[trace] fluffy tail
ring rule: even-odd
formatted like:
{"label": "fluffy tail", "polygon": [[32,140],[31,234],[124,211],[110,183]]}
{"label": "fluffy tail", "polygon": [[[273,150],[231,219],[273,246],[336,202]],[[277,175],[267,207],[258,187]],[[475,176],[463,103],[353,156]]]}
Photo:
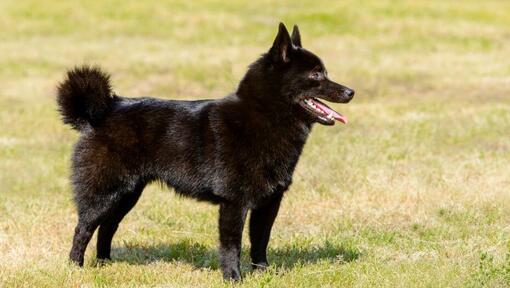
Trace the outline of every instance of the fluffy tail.
{"label": "fluffy tail", "polygon": [[90,125],[93,127],[99,124],[111,109],[115,98],[112,92],[108,73],[103,72],[99,67],[81,66],[68,71],[65,80],[58,85],[57,100],[60,112],[62,116],[63,122],[70,125],[75,129],[79,131]]}

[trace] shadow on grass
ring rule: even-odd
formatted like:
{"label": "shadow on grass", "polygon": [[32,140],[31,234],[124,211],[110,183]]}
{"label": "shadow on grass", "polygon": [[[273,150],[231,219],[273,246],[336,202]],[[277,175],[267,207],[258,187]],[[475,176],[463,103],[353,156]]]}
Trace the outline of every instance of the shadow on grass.
{"label": "shadow on grass", "polygon": [[[219,256],[217,250],[189,240],[184,240],[177,243],[167,244],[160,244],[152,246],[141,246],[131,245],[126,247],[112,248],[112,262],[126,262],[130,264],[147,264],[158,261],[172,262],[174,261],[190,263],[196,268],[206,268],[215,270],[219,269]],[[268,248],[268,258],[272,266],[279,268],[291,268],[297,265],[314,263],[325,260],[334,263],[342,264],[353,261],[359,258],[361,254],[358,249],[348,246],[344,246],[326,241],[320,245],[317,245],[308,247],[304,246],[291,246],[273,249]],[[242,250],[242,263],[250,263],[249,252],[246,248]]]}

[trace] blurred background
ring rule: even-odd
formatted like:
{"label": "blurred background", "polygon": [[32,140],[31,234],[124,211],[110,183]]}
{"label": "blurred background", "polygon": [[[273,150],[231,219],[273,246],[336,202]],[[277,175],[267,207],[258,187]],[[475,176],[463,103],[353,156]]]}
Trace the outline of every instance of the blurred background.
{"label": "blurred background", "polygon": [[300,287],[341,286],[431,287],[510,286],[509,232],[510,208],[510,13],[510,1],[178,1],[18,1],[0,0],[0,260],[0,287],[111,286],[163,285],[200,287],[223,286],[217,260],[216,207],[181,198],[156,185],[148,187],[137,206],[122,223],[114,239],[113,263],[96,265],[93,240],[88,250],[85,269],[77,269],[66,262],[76,218],[69,181],[70,152],[78,134],[60,122],[55,103],[55,88],[67,69],[77,64],[98,64],[111,73],[115,91],[122,96],[151,96],[172,99],[219,98],[235,90],[248,65],[270,48],[281,20],[290,28],[298,23],[304,47],[322,57],[331,78],[356,90],[356,98],[347,105],[333,105],[351,120],[349,124],[314,128],[294,176],[294,183],[284,201],[274,229],[268,257],[274,264],[268,272],[251,274],[247,254],[248,240],[244,240],[243,270],[246,279],[240,286]]}

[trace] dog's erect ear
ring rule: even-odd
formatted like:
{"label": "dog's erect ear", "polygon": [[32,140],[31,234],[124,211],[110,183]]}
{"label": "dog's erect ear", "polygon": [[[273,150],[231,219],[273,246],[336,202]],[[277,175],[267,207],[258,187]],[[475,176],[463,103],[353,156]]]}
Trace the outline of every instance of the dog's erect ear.
{"label": "dog's erect ear", "polygon": [[291,38],[292,43],[296,46],[302,48],[301,39],[301,37],[299,29],[297,25],[294,25],[293,28],[293,30]]}
{"label": "dog's erect ear", "polygon": [[280,22],[279,26],[279,30],[272,47],[270,50],[272,57],[275,62],[289,62],[290,60],[289,55],[290,57],[290,52],[292,48],[292,44],[290,36],[284,24]]}

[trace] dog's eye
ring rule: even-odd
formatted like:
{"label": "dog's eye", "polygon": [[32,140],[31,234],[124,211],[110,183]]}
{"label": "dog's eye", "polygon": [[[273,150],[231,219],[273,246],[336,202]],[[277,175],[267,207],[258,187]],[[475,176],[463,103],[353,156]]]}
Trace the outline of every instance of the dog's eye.
{"label": "dog's eye", "polygon": [[312,72],[309,77],[314,80],[322,80],[324,78],[324,74],[322,72],[314,71],[316,72]]}

